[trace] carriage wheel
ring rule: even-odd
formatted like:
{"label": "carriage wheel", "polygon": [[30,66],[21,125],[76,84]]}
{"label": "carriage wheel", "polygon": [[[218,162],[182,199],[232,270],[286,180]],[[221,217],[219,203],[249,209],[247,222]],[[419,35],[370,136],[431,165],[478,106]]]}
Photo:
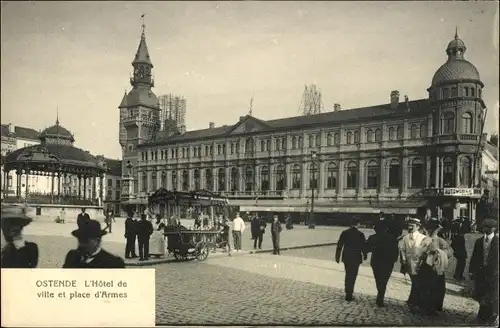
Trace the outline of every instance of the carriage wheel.
{"label": "carriage wheel", "polygon": [[206,243],[202,242],[200,242],[196,244],[196,259],[200,261],[203,261],[208,257],[209,253],[209,249]]}

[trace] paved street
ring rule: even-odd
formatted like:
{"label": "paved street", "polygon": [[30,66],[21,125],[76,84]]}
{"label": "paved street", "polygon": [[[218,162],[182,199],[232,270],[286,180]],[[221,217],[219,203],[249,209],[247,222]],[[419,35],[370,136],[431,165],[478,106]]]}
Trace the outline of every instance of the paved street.
{"label": "paved street", "polygon": [[[400,274],[394,274],[389,284],[387,307],[382,309],[374,307],[375,286],[371,270],[367,267],[362,267],[356,285],[356,301],[348,304],[343,299],[343,266],[328,260],[290,256],[294,251],[287,251],[281,256],[274,256],[270,254],[251,254],[228,257],[210,257],[204,262],[173,262],[155,266],[156,272],[156,315],[158,324],[301,324],[305,325],[332,324],[437,325],[456,325],[470,322],[477,311],[477,304],[472,300],[463,298],[452,291],[448,292],[445,302],[445,311],[440,317],[431,319],[411,314],[404,304],[408,294],[409,288]],[[67,251],[77,243],[73,237],[27,235],[25,239],[37,242],[40,248],[40,267],[60,267]],[[119,254],[124,246],[120,243],[106,241],[104,247],[109,251]],[[449,285],[451,289],[457,290],[456,286]]]}

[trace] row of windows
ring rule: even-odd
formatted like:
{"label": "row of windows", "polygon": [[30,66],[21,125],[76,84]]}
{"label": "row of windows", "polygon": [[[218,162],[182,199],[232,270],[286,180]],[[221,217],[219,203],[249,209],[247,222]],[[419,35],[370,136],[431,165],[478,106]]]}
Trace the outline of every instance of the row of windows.
{"label": "row of windows", "polygon": [[[452,112],[447,112],[442,115],[441,124],[441,133],[446,134],[451,134],[456,133],[455,124],[455,114]],[[470,112],[462,113],[461,119],[462,127],[462,133],[469,134],[474,133],[473,116]]]}
{"label": "row of windows", "polygon": [[[410,139],[422,138],[427,136],[427,124],[418,125],[413,123],[410,128]],[[376,129],[366,129],[366,142],[380,142],[382,139],[382,130],[378,128]],[[404,139],[403,126],[389,128],[389,140],[400,140]],[[170,158],[185,158],[189,157],[189,147],[183,147],[179,149],[171,149]],[[336,132],[326,134],[326,146],[340,145],[340,134]],[[346,144],[356,144],[360,142],[360,135],[358,131],[346,131]],[[274,149],[278,151],[287,149],[287,138],[276,138],[274,141]],[[309,135],[309,147],[321,147],[321,137],[318,135]],[[297,149],[303,147],[303,139],[299,136],[293,136],[291,140],[291,149]],[[146,161],[150,158],[153,160],[158,160],[158,151],[151,151],[149,157],[147,152],[142,152],[141,157],[142,161]],[[260,140],[260,151],[271,151],[271,140]],[[245,143],[245,153],[253,153],[254,149],[253,138],[248,138]],[[240,148],[238,142],[229,144],[231,154],[239,153]],[[217,155],[226,155],[226,144],[217,144]],[[202,156],[201,147],[193,147],[193,157],[198,158]],[[213,145],[205,145],[205,156],[213,155]],[[167,151],[161,150],[160,157],[162,160],[167,159]]]}
{"label": "row of windows", "polygon": [[[459,96],[457,87],[453,86],[455,87],[447,88],[442,88],[442,95],[443,99],[454,98]],[[476,89],[473,87],[463,87],[461,97],[476,97],[475,93]],[[477,91],[478,97],[481,98],[482,96],[482,92],[481,88],[478,88]]]}
{"label": "row of windows", "polygon": [[[258,180],[261,184],[260,191],[267,191],[270,187],[270,176],[274,176],[277,191],[286,189],[286,173],[284,165],[278,165],[273,173],[268,166],[261,166],[260,171],[260,177],[255,174],[253,167],[247,166],[243,171],[243,183],[245,191],[253,191]],[[409,172],[409,188],[423,188],[425,184],[425,165],[422,159],[417,158],[410,163]],[[366,164],[365,183],[365,188],[372,189],[378,189],[381,184],[381,166],[377,160],[371,160]],[[388,188],[399,188],[402,184],[402,167],[400,161],[392,158],[388,166]],[[350,161],[345,164],[345,188],[358,188],[359,178],[359,164],[355,161]],[[331,162],[326,165],[324,175],[322,175],[326,183],[326,189],[338,189],[339,170],[336,162]],[[201,174],[204,173],[205,189],[213,190],[214,177],[212,169],[197,170],[193,171],[194,189],[200,189],[201,183]],[[451,187],[455,185],[455,169],[453,160],[446,157],[443,161],[443,187]],[[291,184],[290,189],[301,189],[303,172],[300,164],[296,164],[291,167]],[[461,169],[459,173],[459,180],[461,185],[468,185],[471,174],[471,165],[468,157],[461,160]],[[310,164],[306,170],[309,174],[309,188],[317,188],[317,183],[320,177],[318,164]],[[229,191],[239,191],[240,171],[234,166],[229,172]],[[217,191],[226,191],[226,172],[224,168],[219,168],[216,174],[216,180]],[[142,191],[157,190],[157,173],[153,171],[151,179],[151,188],[148,188],[148,181],[146,172],[142,174]],[[190,180],[189,171],[183,170],[180,175],[182,190],[189,190]],[[173,190],[178,187],[178,171],[170,171]],[[162,172],[160,181],[161,187],[167,187],[167,172]]]}

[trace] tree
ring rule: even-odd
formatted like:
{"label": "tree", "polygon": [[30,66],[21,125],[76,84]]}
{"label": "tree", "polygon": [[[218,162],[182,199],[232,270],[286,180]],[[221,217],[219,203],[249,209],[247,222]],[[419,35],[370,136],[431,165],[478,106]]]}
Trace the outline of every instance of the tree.
{"label": "tree", "polygon": [[498,146],[498,141],[499,135],[497,134],[492,134],[490,137],[490,138],[489,142],[496,146]]}

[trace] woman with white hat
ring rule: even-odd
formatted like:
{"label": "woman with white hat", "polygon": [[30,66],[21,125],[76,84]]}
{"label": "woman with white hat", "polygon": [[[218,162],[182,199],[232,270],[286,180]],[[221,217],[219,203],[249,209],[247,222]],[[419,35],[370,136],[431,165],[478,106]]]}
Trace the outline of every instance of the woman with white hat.
{"label": "woman with white hat", "polygon": [[6,205],[1,207],[1,227],[6,243],[1,252],[1,268],[36,268],[38,263],[39,254],[37,244],[32,242],[25,241],[22,235],[22,231],[25,226],[32,222],[32,219],[26,215],[26,207],[17,205]]}

